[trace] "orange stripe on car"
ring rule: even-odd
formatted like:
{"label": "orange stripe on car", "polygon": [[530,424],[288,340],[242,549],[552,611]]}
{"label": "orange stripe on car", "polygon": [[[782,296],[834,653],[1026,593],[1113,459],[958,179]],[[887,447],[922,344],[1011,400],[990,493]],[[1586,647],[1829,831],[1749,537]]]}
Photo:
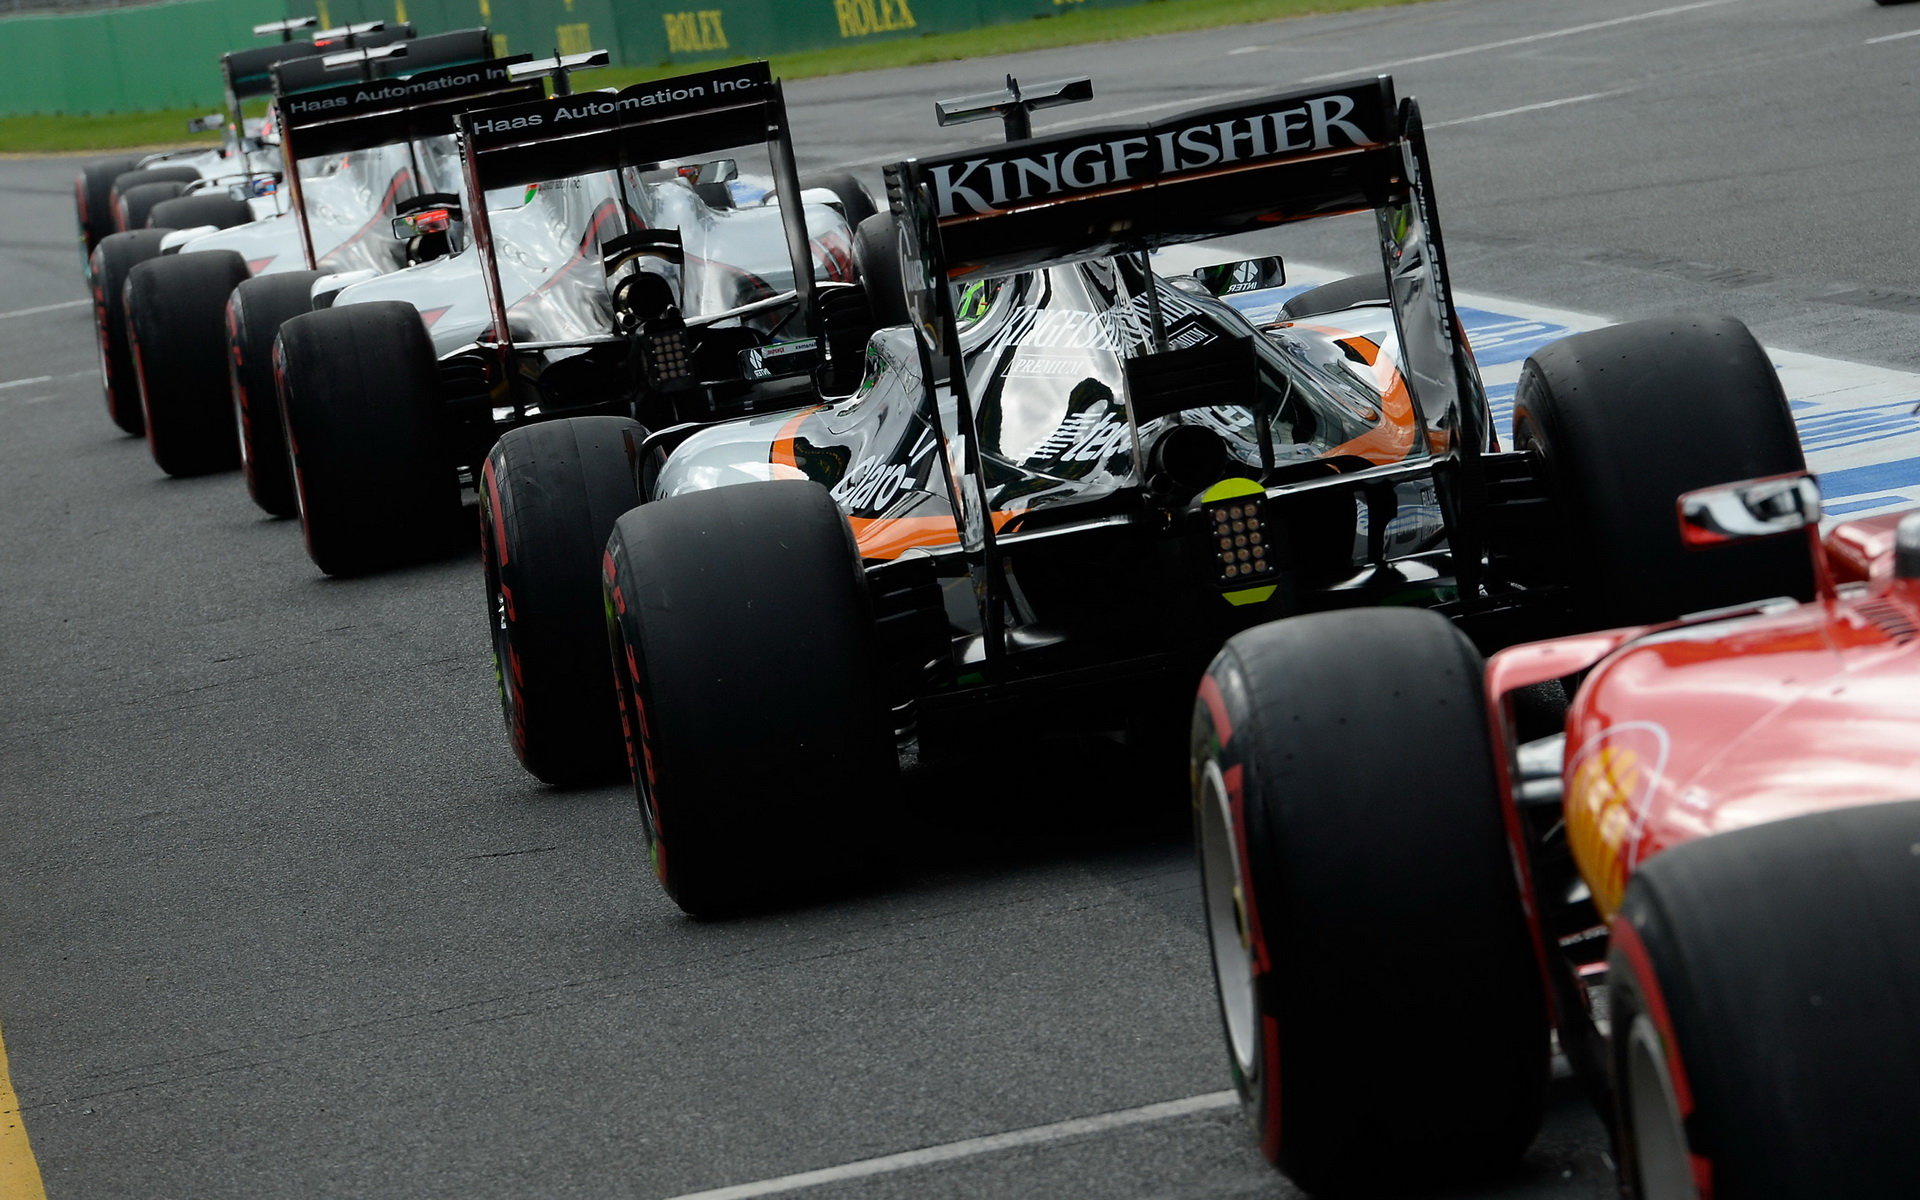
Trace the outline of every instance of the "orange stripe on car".
{"label": "orange stripe on car", "polygon": [[815,405],[800,411],[784,424],[774,439],[770,453],[770,461],[774,464],[799,469],[795,451],[795,443],[800,427],[806,418],[823,409],[826,405]]}
{"label": "orange stripe on car", "polygon": [[[911,517],[848,518],[861,554],[864,559],[892,560],[913,549],[952,546],[960,541],[957,525],[950,515]],[[1010,521],[1022,514],[1025,510],[992,513],[993,526],[996,532],[1002,531]]]}

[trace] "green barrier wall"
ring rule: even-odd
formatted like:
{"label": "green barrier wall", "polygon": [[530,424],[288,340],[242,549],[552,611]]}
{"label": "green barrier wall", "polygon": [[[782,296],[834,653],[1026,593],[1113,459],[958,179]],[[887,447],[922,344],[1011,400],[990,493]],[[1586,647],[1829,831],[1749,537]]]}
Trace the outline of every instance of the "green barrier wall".
{"label": "green barrier wall", "polygon": [[751,57],[956,31],[1094,7],[1120,7],[1149,0],[304,0],[180,0],[170,3],[73,15],[31,15],[0,18],[0,115],[116,112],[192,106],[219,107],[221,93],[217,64],[220,53],[256,44],[251,26],[291,15],[316,15],[324,26],[378,19],[411,20],[422,34],[488,24],[506,52],[574,52],[604,46],[620,65],[639,66],[736,56]]}

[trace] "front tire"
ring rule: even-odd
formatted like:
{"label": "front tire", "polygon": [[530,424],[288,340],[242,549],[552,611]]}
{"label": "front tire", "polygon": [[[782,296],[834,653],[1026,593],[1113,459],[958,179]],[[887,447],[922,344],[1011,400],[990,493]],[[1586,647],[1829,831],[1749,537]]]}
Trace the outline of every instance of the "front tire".
{"label": "front tire", "polygon": [[456,466],[448,449],[434,348],[417,310],[401,301],[380,301],[329,308],[294,317],[281,328],[275,351],[279,396],[305,540],[312,561],[327,575],[357,575],[422,559],[442,543],[460,515],[461,499]]}
{"label": "front tire", "polygon": [[[1308,1193],[1350,1192],[1465,1180],[1508,1164],[1524,1151],[1541,1121],[1548,1061],[1547,1009],[1537,962],[1509,857],[1488,730],[1481,661],[1472,644],[1443,618],[1423,610],[1359,610],[1294,618],[1250,630],[1231,639],[1209,667],[1194,712],[1191,760],[1207,924],[1233,1079],[1265,1156]],[[1355,671],[1359,650],[1382,671]]]}
{"label": "front tire", "polygon": [[228,296],[249,274],[244,258],[231,250],[164,255],[139,264],[128,274],[126,288],[127,325],[145,431],[154,462],[170,476],[191,476],[233,469],[240,465],[240,452],[230,407],[224,317]]}
{"label": "front tire", "polygon": [[555,786],[574,787],[621,778],[627,766],[601,590],[601,561],[617,519],[640,502],[635,470],[645,429],[630,418],[588,415],[524,426],[503,434],[490,453],[479,484],[482,555],[502,711],[516,755],[533,775]]}
{"label": "front tire", "polygon": [[311,287],[325,272],[294,271],[249,278],[238,285],[228,299],[225,314],[228,381],[239,438],[242,465],[250,496],[261,509],[277,518],[298,516],[298,501],[285,441],[273,369],[273,346],[281,326],[293,317],[312,311]]}
{"label": "front tire", "polygon": [[646,503],[621,517],[606,549],[606,602],[630,761],[654,870],[674,902],[693,916],[717,916],[794,900],[867,870],[879,820],[898,785],[898,762],[871,599],[851,531],[826,489],[810,481],[777,481],[729,486]]}
{"label": "front tire", "polygon": [[1513,420],[1514,445],[1536,455],[1559,517],[1552,574],[1567,589],[1575,622],[1587,629],[1653,623],[1695,612],[1781,596],[1809,599],[1814,590],[1811,560],[1803,538],[1766,538],[1699,553],[1683,544],[1676,509],[1678,496],[1692,490],[1806,469],[1804,455],[1772,360],[1739,321],[1720,316],[1647,320],[1573,335],[1538,350],[1523,366]]}
{"label": "front tire", "polygon": [[1920,903],[1920,802],[1909,801],[1819,813],[1715,835],[1662,852],[1638,869],[1615,921],[1609,955],[1613,1056],[1623,1184],[1635,1200],[1825,1200],[1888,1200],[1913,1195],[1912,1138],[1920,1113],[1920,958],[1913,953]]}

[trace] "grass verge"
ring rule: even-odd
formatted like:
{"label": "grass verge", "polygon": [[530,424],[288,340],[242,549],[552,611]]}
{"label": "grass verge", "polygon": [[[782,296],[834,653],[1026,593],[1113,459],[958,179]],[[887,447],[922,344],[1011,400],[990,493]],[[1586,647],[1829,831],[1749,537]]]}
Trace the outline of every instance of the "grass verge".
{"label": "grass verge", "polygon": [[[1148,0],[1132,7],[1074,11],[1053,17],[962,32],[880,40],[848,47],[773,56],[774,73],[790,80],[1142,37],[1343,11],[1417,3],[1423,0]],[[53,115],[0,118],[0,153],[44,154],[161,145],[213,144],[217,135],[186,135],[186,121],[209,110],[197,108],[80,116]],[[582,87],[617,87],[739,60],[716,60],[704,63],[677,63],[648,68],[616,68],[581,74]]]}

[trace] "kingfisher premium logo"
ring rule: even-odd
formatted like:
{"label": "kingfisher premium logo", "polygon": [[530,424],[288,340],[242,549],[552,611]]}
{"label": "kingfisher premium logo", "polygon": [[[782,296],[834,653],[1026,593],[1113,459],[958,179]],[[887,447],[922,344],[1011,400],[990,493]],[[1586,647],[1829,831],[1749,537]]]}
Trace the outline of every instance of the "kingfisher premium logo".
{"label": "kingfisher premium logo", "polygon": [[1029,202],[1236,164],[1379,144],[1387,138],[1368,131],[1365,124],[1382,122],[1378,103],[1363,109],[1363,102],[1378,99],[1374,96],[1339,93],[1311,96],[1274,108],[1255,108],[1200,114],[1141,129],[1134,134],[1079,141],[1067,139],[1011,157],[980,156],[934,163],[929,166],[937,217],[984,214]]}

